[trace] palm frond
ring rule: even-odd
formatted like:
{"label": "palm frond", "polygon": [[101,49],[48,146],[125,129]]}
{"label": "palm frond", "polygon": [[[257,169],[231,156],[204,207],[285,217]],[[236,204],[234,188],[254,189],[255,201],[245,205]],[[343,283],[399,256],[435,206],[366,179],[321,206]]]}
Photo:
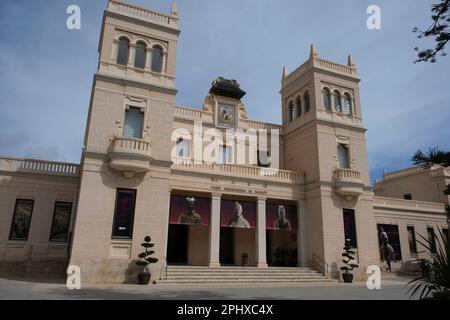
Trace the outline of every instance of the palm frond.
{"label": "palm frond", "polygon": [[[416,241],[431,253],[431,249],[436,249],[436,252],[432,254],[431,272],[422,273],[422,276],[415,278],[406,285],[411,287],[407,290],[410,295],[410,299],[414,298],[419,293],[419,299],[427,299],[435,292],[444,291],[448,292],[450,289],[450,250],[446,239],[442,231],[438,227],[439,233],[439,238],[434,232],[431,238],[426,238],[419,234],[420,239]],[[415,261],[423,262],[422,258]]]}

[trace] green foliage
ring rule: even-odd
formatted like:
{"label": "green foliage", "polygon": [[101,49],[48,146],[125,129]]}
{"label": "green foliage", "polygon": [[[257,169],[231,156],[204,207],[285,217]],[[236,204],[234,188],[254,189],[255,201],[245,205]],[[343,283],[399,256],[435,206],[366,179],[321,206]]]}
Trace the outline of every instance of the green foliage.
{"label": "green foliage", "polygon": [[434,38],[435,42],[434,48],[430,49],[421,50],[417,47],[415,48],[418,56],[415,62],[427,62],[435,63],[437,60],[437,56],[440,52],[441,56],[445,56],[444,48],[450,40],[450,0],[440,0],[440,3],[432,5],[431,10],[432,16],[431,15],[432,23],[427,30],[423,31],[416,28],[413,29],[413,33],[418,33],[418,38],[429,37]]}
{"label": "green foliage", "polygon": [[445,152],[436,148],[430,148],[428,152],[424,153],[420,150],[417,151],[411,159],[415,165],[421,165],[425,167],[425,168],[429,168],[433,165],[441,165],[445,167],[450,166],[450,152]]}
{"label": "green foliage", "polygon": [[434,239],[428,239],[420,235],[419,235],[422,240],[417,241],[430,252],[434,245],[434,243],[438,243],[436,254],[432,255],[431,267],[429,271],[424,273],[423,275],[414,279],[407,284],[411,287],[408,291],[410,294],[410,298],[415,297],[420,291],[419,299],[444,299],[450,297],[450,249],[448,240],[439,228],[439,236],[433,235]]}
{"label": "green foliage", "polygon": [[349,271],[353,271],[356,268],[358,268],[358,265],[350,262],[354,261],[356,252],[354,250],[350,245],[349,242],[346,242],[344,248],[343,247],[344,251],[341,256],[345,258],[341,261],[344,263],[344,266],[340,268],[341,271],[345,271],[345,273],[349,273]]}
{"label": "green foliage", "polygon": [[449,183],[443,191],[444,194],[448,196],[450,195],[450,185]]}
{"label": "green foliage", "polygon": [[139,259],[136,263],[138,266],[147,267],[149,264],[158,262],[157,258],[150,257],[155,253],[153,250],[148,250],[154,246],[153,242],[152,244],[151,241],[151,237],[147,235],[144,239],[144,242],[140,245],[146,250],[138,255]]}

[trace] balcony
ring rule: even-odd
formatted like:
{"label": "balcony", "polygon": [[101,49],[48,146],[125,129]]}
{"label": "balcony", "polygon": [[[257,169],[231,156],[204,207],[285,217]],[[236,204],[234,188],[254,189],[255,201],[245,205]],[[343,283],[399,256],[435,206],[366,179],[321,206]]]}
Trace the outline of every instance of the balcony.
{"label": "balcony", "polygon": [[210,163],[204,162],[196,163],[190,159],[175,158],[173,160],[174,164],[171,170],[194,172],[213,175],[215,176],[220,175],[224,176],[248,178],[268,182],[277,182],[291,184],[304,184],[303,173],[292,171],[273,168],[264,168],[255,166],[243,165]]}
{"label": "balcony", "polygon": [[356,198],[363,193],[363,184],[360,178],[360,172],[351,169],[338,168],[334,170],[334,177],[336,188],[336,192],[342,196],[346,198],[346,200],[351,200],[354,198]]}
{"label": "balcony", "polygon": [[148,140],[144,139],[121,137],[114,137],[110,149],[109,154],[110,161],[109,166],[114,169],[122,173],[127,178],[131,178],[136,174],[142,173],[150,171],[151,149],[151,145]]}
{"label": "balcony", "polygon": [[40,174],[49,175],[68,177],[79,177],[80,165],[71,163],[58,162],[42,160],[24,159],[20,158],[0,157],[0,171],[9,172]]}

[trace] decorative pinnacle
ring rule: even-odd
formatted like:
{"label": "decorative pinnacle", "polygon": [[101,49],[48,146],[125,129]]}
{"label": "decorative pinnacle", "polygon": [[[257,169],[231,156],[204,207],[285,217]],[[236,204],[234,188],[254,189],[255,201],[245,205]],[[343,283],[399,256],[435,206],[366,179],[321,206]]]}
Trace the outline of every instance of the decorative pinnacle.
{"label": "decorative pinnacle", "polygon": [[282,75],[282,79],[285,79],[289,74],[287,67],[284,66],[283,69]]}
{"label": "decorative pinnacle", "polygon": [[310,53],[310,59],[317,58],[319,57],[318,54],[317,50],[314,45],[315,44],[311,44]]}
{"label": "decorative pinnacle", "polygon": [[178,17],[178,9],[176,1],[175,0],[172,4],[171,11],[171,16]]}
{"label": "decorative pinnacle", "polygon": [[350,67],[354,67],[356,66],[353,61],[352,55],[350,55],[352,54],[348,55],[348,60],[347,65]]}

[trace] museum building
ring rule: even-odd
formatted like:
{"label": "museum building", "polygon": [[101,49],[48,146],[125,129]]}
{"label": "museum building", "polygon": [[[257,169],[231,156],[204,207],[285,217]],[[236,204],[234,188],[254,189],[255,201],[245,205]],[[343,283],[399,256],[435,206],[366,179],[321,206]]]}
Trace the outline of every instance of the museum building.
{"label": "museum building", "polygon": [[145,236],[151,235],[157,263],[151,266],[153,281],[166,280],[171,266],[183,267],[184,279],[191,270],[225,272],[236,265],[269,275],[284,270],[303,270],[298,281],[307,270],[315,270],[325,278],[338,278],[344,242],[355,248],[361,277],[368,265],[380,265],[380,229],[387,233],[396,255],[396,269],[402,269],[413,259],[431,255],[415,240],[418,235],[428,236],[449,230],[444,207],[450,200],[437,190],[450,182],[449,168],[434,167],[427,169],[416,167],[384,175],[383,180],[371,187],[357,71],[351,55],[345,65],[322,59],[313,45],[308,59],[294,71],[283,70],[280,89],[282,125],[249,120],[243,99],[246,93],[237,81],[219,77],[213,81],[200,109],[175,105],[176,49],[180,33],[177,5],[173,4],[170,14],[164,14],[115,0],[109,0],[101,27],[98,70],[94,76],[81,164],[0,157],[0,274],[39,276],[64,275],[68,265],[80,266],[84,282],[113,282],[132,281],[136,273],[135,261],[142,250],[141,243]]}

